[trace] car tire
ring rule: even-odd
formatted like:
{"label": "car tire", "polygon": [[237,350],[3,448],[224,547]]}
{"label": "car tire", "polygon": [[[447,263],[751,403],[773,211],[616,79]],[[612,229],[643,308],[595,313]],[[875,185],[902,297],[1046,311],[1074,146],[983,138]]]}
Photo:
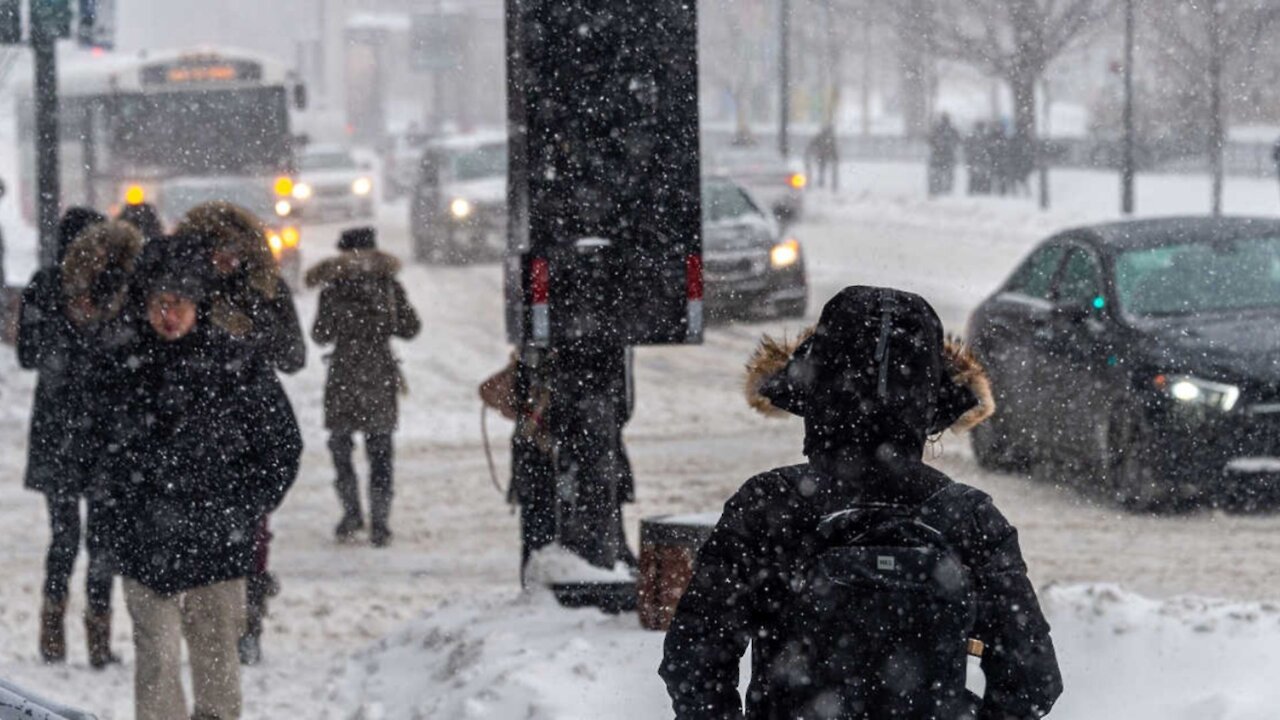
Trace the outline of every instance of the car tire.
{"label": "car tire", "polygon": [[1114,409],[1107,420],[1106,445],[1102,454],[1102,486],[1120,506],[1132,512],[1160,512],[1174,509],[1177,496],[1175,479],[1171,477],[1158,446],[1154,431],[1141,409],[1125,405]]}
{"label": "car tire", "polygon": [[978,465],[985,470],[996,472],[1013,473],[1025,473],[1030,469],[1031,463],[1028,454],[1024,452],[997,413],[986,421],[973,429],[970,433],[971,447]]}

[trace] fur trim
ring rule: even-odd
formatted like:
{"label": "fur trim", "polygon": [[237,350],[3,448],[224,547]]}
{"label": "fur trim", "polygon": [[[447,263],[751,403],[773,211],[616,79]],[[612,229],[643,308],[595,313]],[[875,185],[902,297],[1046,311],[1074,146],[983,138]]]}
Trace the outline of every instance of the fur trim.
{"label": "fur trim", "polygon": [[198,205],[187,212],[174,232],[179,235],[188,235],[213,240],[218,246],[229,249],[238,255],[248,274],[248,283],[254,290],[267,299],[275,299],[279,285],[279,272],[277,264],[267,242],[265,226],[259,218],[251,212],[237,205],[223,201],[212,201]]}
{"label": "fur trim", "polygon": [[816,328],[811,326],[802,331],[792,341],[784,337],[781,342],[768,335],[763,336],[760,343],[746,363],[746,374],[744,380],[744,390],[748,404],[759,413],[771,417],[789,417],[790,414],[776,407],[760,392],[764,382],[784,369],[795,351],[802,343],[814,334]]}
{"label": "fur trim", "polygon": [[394,277],[401,270],[401,263],[396,257],[380,251],[364,249],[344,252],[321,262],[309,269],[304,277],[307,288],[328,285],[339,279],[356,275],[372,275],[388,278]]}
{"label": "fur trim", "polygon": [[110,221],[90,226],[69,247],[63,260],[61,276],[63,293],[69,299],[89,295],[99,276],[105,271],[113,269],[122,270],[126,277],[131,274],[142,248],[142,236],[132,225],[118,221]]}
{"label": "fur trim", "polygon": [[953,382],[970,390],[978,400],[978,404],[966,412],[949,427],[951,431],[957,433],[967,432],[988,419],[994,414],[996,408],[988,374],[985,368],[977,358],[970,347],[956,339],[947,339],[944,348],[944,361]]}

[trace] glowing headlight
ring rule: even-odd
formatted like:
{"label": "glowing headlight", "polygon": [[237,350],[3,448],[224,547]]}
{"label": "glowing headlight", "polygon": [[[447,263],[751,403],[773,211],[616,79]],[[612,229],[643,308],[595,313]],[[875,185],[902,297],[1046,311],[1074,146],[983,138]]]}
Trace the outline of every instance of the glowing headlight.
{"label": "glowing headlight", "polygon": [[144,189],[139,185],[130,185],[125,192],[125,202],[129,205],[140,205],[144,203],[146,199],[146,194]]}
{"label": "glowing headlight", "polygon": [[799,260],[800,252],[800,247],[798,241],[793,238],[789,238],[783,242],[776,244],[772,249],[770,253],[771,264],[775,268],[783,268],[788,267],[794,264]]}
{"label": "glowing headlight", "polygon": [[788,180],[789,186],[796,190],[803,190],[807,185],[807,177],[802,173],[793,173]]}
{"label": "glowing headlight", "polygon": [[274,181],[273,188],[277,196],[286,197],[291,195],[295,187],[293,180],[287,176],[280,176]]}
{"label": "glowing headlight", "polygon": [[352,187],[352,192],[357,195],[362,196],[370,194],[373,188],[372,181],[366,177],[360,177],[353,182]]}
{"label": "glowing headlight", "polygon": [[1160,375],[1155,378],[1155,386],[1173,399],[1185,404],[1206,406],[1228,411],[1234,408],[1239,399],[1240,391],[1238,387],[1228,384],[1209,381],[1189,376],[1168,376]]}
{"label": "glowing headlight", "polygon": [[292,195],[296,200],[303,201],[308,200],[312,195],[312,187],[308,184],[304,182],[294,184]]}
{"label": "glowing headlight", "polygon": [[450,211],[455,218],[462,219],[469,217],[473,211],[472,204],[467,200],[463,198],[458,198],[453,200],[450,206]]}
{"label": "glowing headlight", "polygon": [[281,217],[287,217],[292,211],[292,204],[287,200],[281,199],[275,205],[275,213]]}
{"label": "glowing headlight", "polygon": [[281,235],[274,231],[270,231],[268,235],[268,244],[274,256],[278,258],[282,252],[284,244]]}
{"label": "glowing headlight", "polygon": [[297,228],[290,226],[283,229],[280,235],[284,248],[296,248],[300,241],[300,234]]}

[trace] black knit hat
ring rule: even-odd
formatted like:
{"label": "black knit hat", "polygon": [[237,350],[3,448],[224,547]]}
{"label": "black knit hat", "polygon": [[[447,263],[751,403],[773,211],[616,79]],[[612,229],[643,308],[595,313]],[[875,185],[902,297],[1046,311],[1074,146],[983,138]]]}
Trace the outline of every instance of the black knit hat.
{"label": "black knit hat", "polygon": [[106,221],[107,217],[92,208],[77,206],[66,209],[59,222],[58,229],[58,253],[57,258],[60,263],[73,242],[86,230],[92,226]]}
{"label": "black knit hat", "polygon": [[343,231],[338,242],[338,249],[344,251],[376,249],[376,231],[371,227],[359,227]]}

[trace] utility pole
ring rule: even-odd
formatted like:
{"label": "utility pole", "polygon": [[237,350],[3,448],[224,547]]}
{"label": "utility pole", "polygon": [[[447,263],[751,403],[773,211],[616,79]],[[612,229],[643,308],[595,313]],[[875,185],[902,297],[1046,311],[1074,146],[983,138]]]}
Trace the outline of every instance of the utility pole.
{"label": "utility pole", "polygon": [[1216,217],[1222,214],[1225,130],[1224,105],[1222,95],[1223,67],[1224,63],[1223,56],[1222,0],[1209,0],[1209,62],[1208,73],[1210,85],[1210,126],[1209,159],[1212,178],[1212,214]]}
{"label": "utility pole", "polygon": [[791,0],[779,0],[779,134],[779,151],[783,158],[789,157],[790,153],[789,122],[790,106],[790,50]]}
{"label": "utility pole", "polygon": [[68,0],[30,0],[30,40],[34,57],[34,75],[38,226],[40,242],[40,265],[46,267],[57,263],[57,228],[61,202],[59,172],[59,103],[57,85],[56,45],[58,38],[70,37],[71,21],[71,8]]}
{"label": "utility pole", "polygon": [[1135,133],[1133,83],[1135,16],[1134,0],[1125,0],[1125,28],[1123,70],[1124,98],[1123,115],[1123,151],[1121,173],[1121,210],[1124,215],[1132,215],[1135,210],[1134,186],[1135,178]]}

